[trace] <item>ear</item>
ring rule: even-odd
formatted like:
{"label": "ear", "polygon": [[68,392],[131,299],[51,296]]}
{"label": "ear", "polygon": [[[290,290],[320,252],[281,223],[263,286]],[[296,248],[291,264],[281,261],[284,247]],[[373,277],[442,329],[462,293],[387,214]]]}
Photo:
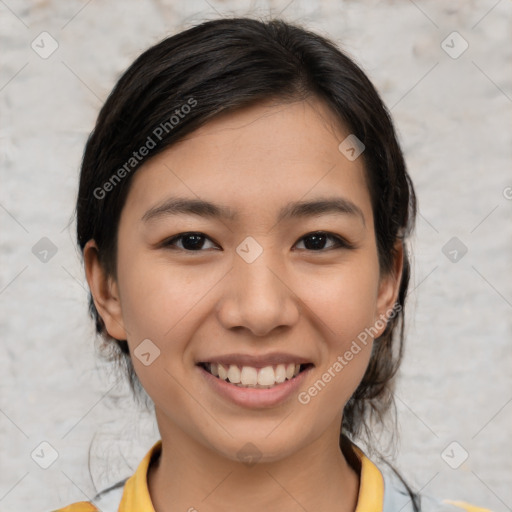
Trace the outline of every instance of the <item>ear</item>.
{"label": "ear", "polygon": [[380,324],[385,323],[382,329],[379,328],[379,333],[376,338],[384,332],[386,326],[387,318],[392,310],[398,298],[399,291],[402,274],[404,255],[403,245],[401,239],[395,243],[395,257],[390,270],[387,274],[381,276],[379,283],[375,323],[378,324],[380,319]]}
{"label": "ear", "polygon": [[105,324],[106,329],[109,335],[116,339],[123,340],[127,340],[127,332],[124,325],[118,287],[112,276],[107,276],[105,271],[99,260],[99,253],[98,248],[94,240],[89,240],[84,247],[84,263],[87,281],[93,297],[94,303],[98,312]]}

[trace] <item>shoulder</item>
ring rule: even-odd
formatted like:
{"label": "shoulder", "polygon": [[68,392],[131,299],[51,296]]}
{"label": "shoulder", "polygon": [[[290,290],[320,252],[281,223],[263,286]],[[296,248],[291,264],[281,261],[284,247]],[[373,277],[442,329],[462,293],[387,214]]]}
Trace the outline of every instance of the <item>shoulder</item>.
{"label": "shoulder", "polygon": [[75,503],[63,508],[51,512],[118,512],[122,497],[126,480],[123,481],[99,493],[92,501],[84,502],[84,501]]}
{"label": "shoulder", "polygon": [[149,450],[143,458],[134,474],[120,481],[96,495],[93,499],[88,502],[78,502],[51,512],[117,512],[122,509],[127,511],[138,510],[152,510],[150,497],[147,486],[147,478],[148,468],[153,460],[161,453],[162,441],[158,440]]}
{"label": "shoulder", "polygon": [[[383,512],[392,512],[398,510],[405,512],[414,512],[411,498],[404,484],[401,480],[392,470],[387,468],[387,471],[381,471],[384,479],[384,497]],[[450,500],[446,499],[442,500],[425,493],[419,496],[420,512],[492,512],[490,509],[478,507],[463,501]]]}
{"label": "shoulder", "polygon": [[96,512],[99,510],[91,502],[87,502],[81,501],[83,502],[78,502],[69,505],[63,508],[58,509],[51,512]]}

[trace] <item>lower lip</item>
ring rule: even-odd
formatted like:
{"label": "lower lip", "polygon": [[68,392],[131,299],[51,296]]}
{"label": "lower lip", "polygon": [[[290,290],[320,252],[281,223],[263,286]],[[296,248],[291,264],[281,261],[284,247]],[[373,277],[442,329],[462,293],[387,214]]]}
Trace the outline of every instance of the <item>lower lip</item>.
{"label": "lower lip", "polygon": [[282,383],[278,384],[271,388],[246,388],[237,386],[226,381],[216,377],[200,366],[197,367],[206,381],[216,392],[240,406],[251,408],[264,408],[278,405],[291,397],[303,383],[313,366],[307,368],[295,377]]}

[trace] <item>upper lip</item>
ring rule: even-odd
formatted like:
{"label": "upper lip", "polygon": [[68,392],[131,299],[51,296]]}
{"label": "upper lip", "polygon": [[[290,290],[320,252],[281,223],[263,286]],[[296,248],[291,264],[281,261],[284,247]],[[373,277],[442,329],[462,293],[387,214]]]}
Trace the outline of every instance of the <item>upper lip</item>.
{"label": "upper lip", "polygon": [[262,368],[268,366],[272,366],[280,364],[312,364],[311,361],[303,357],[297,355],[286,353],[274,353],[262,355],[253,355],[237,353],[206,357],[198,361],[197,364],[204,363],[212,363],[221,364],[224,366],[234,365],[241,366],[248,366],[256,368]]}

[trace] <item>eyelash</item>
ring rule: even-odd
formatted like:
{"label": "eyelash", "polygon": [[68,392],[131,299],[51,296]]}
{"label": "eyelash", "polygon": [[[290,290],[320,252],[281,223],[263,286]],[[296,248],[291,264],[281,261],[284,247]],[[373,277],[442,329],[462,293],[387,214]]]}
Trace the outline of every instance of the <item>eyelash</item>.
{"label": "eyelash", "polygon": [[[325,231],[317,231],[306,234],[298,240],[301,241],[315,235],[323,235],[327,238],[335,241],[336,245],[326,249],[313,250],[303,249],[309,252],[325,252],[329,250],[340,249],[353,249],[356,247],[341,237]],[[187,252],[205,252],[201,249],[197,250],[197,251],[176,247],[175,242],[180,240],[189,236],[198,236],[207,239],[211,241],[211,239],[203,233],[199,232],[188,232],[184,233],[181,233],[163,242],[162,246],[166,248],[171,248],[181,250]]]}

